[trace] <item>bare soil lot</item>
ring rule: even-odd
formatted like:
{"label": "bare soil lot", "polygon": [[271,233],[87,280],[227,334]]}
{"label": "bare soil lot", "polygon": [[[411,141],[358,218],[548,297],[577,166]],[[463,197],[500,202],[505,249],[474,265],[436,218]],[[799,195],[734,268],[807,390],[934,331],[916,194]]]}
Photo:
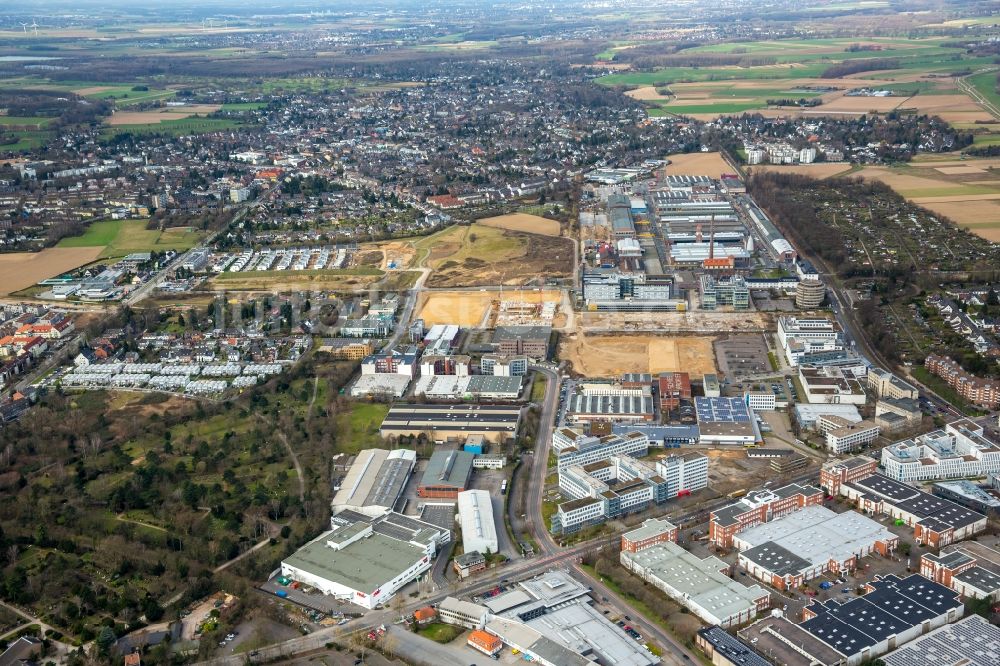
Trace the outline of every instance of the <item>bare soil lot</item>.
{"label": "bare soil lot", "polygon": [[560,236],[560,225],[558,221],[530,214],[518,213],[505,215],[480,219],[477,223],[489,227],[505,229],[513,231],[549,236]]}
{"label": "bare soil lot", "polygon": [[666,168],[666,174],[671,175],[705,175],[717,178],[723,173],[731,173],[733,170],[717,151],[706,153],[697,153],[674,155],[667,157],[671,162]]}
{"label": "bare soil lot", "polygon": [[102,252],[103,247],[83,247],[79,248],[49,248],[36,253],[16,253],[0,254],[0,296],[5,296],[31,286],[42,280],[54,277],[76,268],[95,261]]}
{"label": "bare soil lot", "polygon": [[542,285],[547,278],[565,278],[571,270],[574,245],[569,239],[535,234],[528,234],[476,224],[469,226],[456,226],[417,242],[418,249],[430,249],[426,264],[435,270],[426,282],[427,287],[446,288],[504,285],[509,286]]}
{"label": "bare soil lot", "polygon": [[[488,313],[500,299],[500,293],[495,291],[437,291],[422,293],[417,310],[427,326],[438,324],[453,324],[465,327],[478,327],[486,318]],[[510,300],[520,300],[528,302],[559,302],[562,296],[561,292],[552,290],[546,291],[522,290],[515,292],[504,292],[504,298]]]}
{"label": "bare soil lot", "polygon": [[561,359],[571,362],[575,372],[590,377],[614,377],[627,373],[682,371],[697,375],[716,372],[712,343],[714,338],[705,336],[649,336],[645,335],[589,336],[578,333],[568,335],[560,346],[559,355]]}
{"label": "bare soil lot", "polygon": [[661,95],[658,91],[656,86],[643,86],[626,92],[625,95],[639,101],[665,101],[669,99],[669,96]]}

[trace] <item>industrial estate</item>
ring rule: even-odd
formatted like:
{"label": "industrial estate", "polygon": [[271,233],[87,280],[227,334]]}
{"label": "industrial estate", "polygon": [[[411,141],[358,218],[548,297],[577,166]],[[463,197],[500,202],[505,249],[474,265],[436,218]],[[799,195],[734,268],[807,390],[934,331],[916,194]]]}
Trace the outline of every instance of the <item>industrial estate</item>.
{"label": "industrial estate", "polygon": [[343,664],[610,666],[1000,666],[1000,8],[985,0],[841,2],[436,3],[196,2],[77,4],[56,1],[0,8],[0,493],[0,666]]}

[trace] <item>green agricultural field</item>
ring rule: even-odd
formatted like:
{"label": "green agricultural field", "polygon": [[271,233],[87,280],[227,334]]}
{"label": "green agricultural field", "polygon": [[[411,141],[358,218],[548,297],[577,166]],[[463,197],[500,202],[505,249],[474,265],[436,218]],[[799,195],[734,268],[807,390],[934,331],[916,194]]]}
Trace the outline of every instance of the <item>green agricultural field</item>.
{"label": "green agricultural field", "polygon": [[765,107],[766,103],[748,102],[732,103],[720,102],[715,103],[692,105],[665,105],[650,109],[648,112],[651,117],[660,117],[676,115],[707,114],[724,114],[739,113]]}
{"label": "green agricultural field", "polygon": [[104,247],[100,257],[121,257],[133,252],[176,250],[186,250],[192,248],[204,237],[204,233],[195,231],[188,227],[169,228],[162,231],[145,229],[147,222],[143,220],[106,220],[92,223],[83,235],[62,239],[57,247]]}
{"label": "green agricultural field", "polygon": [[240,127],[243,123],[238,120],[200,117],[195,116],[178,120],[170,120],[157,123],[148,123],[132,125],[105,126],[101,131],[101,137],[109,138],[121,133],[142,134],[162,134],[172,136],[179,136],[208,133],[232,129]]}
{"label": "green agricultural field", "polygon": [[15,143],[0,145],[0,153],[18,152],[37,149],[54,136],[52,131],[33,130],[14,130],[5,134],[11,134],[18,139]]}
{"label": "green agricultural field", "polygon": [[998,91],[998,71],[990,71],[968,76],[967,81],[974,86],[981,95],[997,107],[1000,107],[1000,91]]}
{"label": "green agricultural field", "polygon": [[9,126],[17,126],[32,127],[36,129],[41,129],[55,122],[56,118],[7,116],[0,115],[0,125]]}
{"label": "green agricultural field", "polygon": [[232,112],[257,110],[266,108],[269,105],[265,102],[248,102],[244,103],[224,103],[221,108],[222,112],[230,111]]}
{"label": "green agricultural field", "polygon": [[[772,58],[775,64],[743,67],[732,66],[666,67],[647,72],[626,72],[607,75],[597,79],[601,84],[620,86],[666,85],[672,83],[734,80],[753,80],[805,78],[816,78],[830,66],[852,60],[893,58],[899,60],[899,72],[925,71],[944,72],[989,65],[991,59],[966,57],[962,49],[942,46],[944,39],[914,40],[863,40],[878,43],[884,48],[874,51],[846,51],[858,39],[819,39],[814,40],[786,40],[775,42],[755,42],[708,45],[685,51],[685,55],[744,54],[749,58]],[[868,78],[885,78],[885,74],[871,74]]]}

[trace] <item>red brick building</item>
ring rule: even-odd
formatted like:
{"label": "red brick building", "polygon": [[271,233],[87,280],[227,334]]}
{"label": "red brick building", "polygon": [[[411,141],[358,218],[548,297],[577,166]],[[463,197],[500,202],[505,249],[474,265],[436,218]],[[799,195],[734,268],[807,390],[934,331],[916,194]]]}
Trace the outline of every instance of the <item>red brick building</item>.
{"label": "red brick building", "polygon": [[854,482],[867,477],[875,473],[878,466],[877,460],[863,456],[858,456],[843,460],[834,460],[823,465],[820,474],[820,486],[831,495],[836,496],[843,484]]}
{"label": "red brick building", "polygon": [[806,506],[821,505],[823,501],[823,492],[817,487],[795,484],[791,484],[774,490],[765,489],[752,492],[735,503],[712,512],[709,527],[709,539],[712,544],[724,548],[733,547],[733,537],[741,531],[797,511]]}
{"label": "red brick building", "polygon": [[679,530],[677,526],[665,520],[659,519],[647,519],[641,527],[625,533],[621,535],[621,551],[637,552],[654,545],[668,541],[676,543]]}
{"label": "red brick building", "polygon": [[659,374],[658,381],[659,398],[661,410],[668,411],[679,408],[682,400],[690,400],[692,396],[690,377],[688,373],[682,372],[668,372]]}
{"label": "red brick building", "polygon": [[967,400],[977,405],[992,409],[1000,408],[1000,381],[986,379],[978,377],[965,371],[960,365],[950,358],[931,354],[925,360],[925,367],[929,371],[945,380],[957,393]]}

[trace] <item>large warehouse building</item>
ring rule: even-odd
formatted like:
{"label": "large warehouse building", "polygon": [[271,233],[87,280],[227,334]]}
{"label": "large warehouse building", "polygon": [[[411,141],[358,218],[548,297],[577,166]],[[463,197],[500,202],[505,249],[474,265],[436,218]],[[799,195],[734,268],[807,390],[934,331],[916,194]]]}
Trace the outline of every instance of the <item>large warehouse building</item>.
{"label": "large warehouse building", "polygon": [[713,556],[702,560],[678,545],[668,541],[635,552],[623,551],[619,555],[622,566],[658,588],[668,596],[684,606],[705,622],[726,627],[742,624],[752,619],[770,605],[770,594],[758,585],[747,587],[729,577],[729,565]]}
{"label": "large warehouse building", "polygon": [[739,564],[754,577],[779,589],[795,589],[810,580],[828,572],[838,574],[856,570],[859,559],[874,552],[886,556],[898,545],[898,538],[881,524],[853,511],[838,514],[822,506],[806,506],[799,511],[741,532],[734,537],[734,544],[740,551]]}
{"label": "large warehouse building", "polygon": [[474,454],[463,450],[437,450],[432,455],[417,488],[417,495],[422,498],[457,499],[459,494],[467,489],[471,475],[473,464]]}
{"label": "large warehouse building", "polygon": [[484,554],[489,553],[497,553],[499,549],[496,522],[493,511],[492,498],[487,490],[468,490],[457,494],[458,510],[462,528],[462,541],[465,552],[477,551]]}
{"label": "large warehouse building", "polygon": [[434,440],[442,442],[451,438],[465,439],[470,436],[478,435],[491,442],[502,442],[516,435],[522,409],[515,405],[470,404],[464,405],[409,404],[400,403],[391,407],[380,428],[380,434],[383,438],[405,436],[416,436],[422,433]]}
{"label": "large warehouse building", "polygon": [[375,519],[347,510],[334,515],[330,522],[334,527],[283,560],[281,564],[281,574],[315,588],[325,594],[371,609],[390,600],[399,589],[430,569],[438,547],[450,538],[449,532],[415,519],[391,513]]}
{"label": "large warehouse building", "polygon": [[335,488],[336,493],[332,501],[333,512],[336,513],[345,508],[376,516],[394,507],[402,492],[413,470],[416,460],[416,451],[401,449],[390,451],[382,449],[367,449],[359,452],[344,477]]}

